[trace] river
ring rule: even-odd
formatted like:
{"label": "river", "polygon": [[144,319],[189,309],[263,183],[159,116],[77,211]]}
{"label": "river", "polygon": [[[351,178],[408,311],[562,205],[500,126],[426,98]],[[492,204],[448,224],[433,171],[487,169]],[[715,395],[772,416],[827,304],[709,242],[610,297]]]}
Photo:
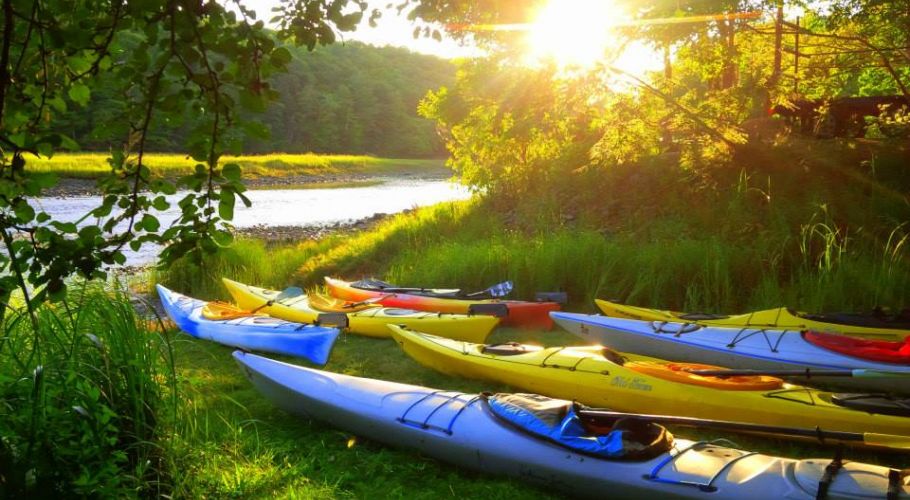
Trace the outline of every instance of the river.
{"label": "river", "polygon": [[[412,179],[391,179],[375,185],[359,187],[249,190],[245,193],[252,202],[252,207],[246,207],[238,201],[232,223],[236,227],[241,228],[259,225],[284,226],[328,226],[341,223],[348,223],[380,213],[390,214],[400,212],[410,208],[469,198],[470,194],[466,188],[448,181]],[[75,222],[100,203],[100,196],[74,196],[70,197],[46,197],[36,201],[37,205],[61,222]],[[147,244],[137,252],[127,251],[127,265],[137,266],[153,262],[160,248]],[[172,206],[167,210],[154,213],[164,227],[172,223],[180,213],[175,203],[186,193],[178,193],[168,198]]]}

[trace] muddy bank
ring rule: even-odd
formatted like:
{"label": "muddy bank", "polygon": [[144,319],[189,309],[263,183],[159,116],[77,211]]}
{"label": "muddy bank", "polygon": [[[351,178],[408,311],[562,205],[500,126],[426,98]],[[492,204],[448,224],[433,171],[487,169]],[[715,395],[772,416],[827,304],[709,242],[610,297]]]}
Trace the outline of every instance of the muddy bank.
{"label": "muddy bank", "polygon": [[[311,240],[317,240],[334,234],[352,234],[362,231],[369,230],[384,220],[398,214],[390,214],[378,213],[368,217],[357,220],[324,225],[294,226],[271,226],[263,224],[250,227],[236,228],[232,231],[236,239],[255,239],[263,241],[267,244],[283,244]],[[112,266],[108,270],[115,276],[125,277],[137,275],[154,266],[154,262],[141,265]],[[408,209],[397,213],[410,213],[416,209]]]}
{"label": "muddy bank", "polygon": [[[250,227],[236,228],[232,231],[236,238],[258,239],[270,243],[283,243],[307,240],[317,240],[333,234],[344,233],[352,233],[370,229],[382,221],[397,214],[378,213],[371,216],[353,221],[340,222],[324,225],[294,226],[273,226],[265,224],[261,224]],[[398,213],[410,213],[415,209],[407,209]]]}

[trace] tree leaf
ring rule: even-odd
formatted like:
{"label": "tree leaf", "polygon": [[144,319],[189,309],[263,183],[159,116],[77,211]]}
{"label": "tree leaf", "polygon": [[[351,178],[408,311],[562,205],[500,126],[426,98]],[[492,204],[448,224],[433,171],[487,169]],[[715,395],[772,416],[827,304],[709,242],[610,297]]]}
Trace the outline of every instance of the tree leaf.
{"label": "tree leaf", "polygon": [[238,182],[241,180],[242,170],[239,164],[235,163],[229,163],[223,166],[222,175],[227,179],[231,181]]}
{"label": "tree leaf", "polygon": [[220,193],[218,211],[221,218],[227,220],[232,220],[234,215],[235,199],[234,191],[226,190]]}
{"label": "tree leaf", "polygon": [[82,106],[86,106],[89,102],[91,96],[91,92],[88,86],[80,82],[76,82],[71,85],[67,92],[68,95],[72,101]]}

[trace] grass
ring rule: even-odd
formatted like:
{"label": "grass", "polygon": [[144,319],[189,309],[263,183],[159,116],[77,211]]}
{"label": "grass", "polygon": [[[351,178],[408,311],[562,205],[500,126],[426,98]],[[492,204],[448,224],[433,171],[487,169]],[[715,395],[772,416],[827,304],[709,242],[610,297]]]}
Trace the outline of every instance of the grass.
{"label": "grass", "polygon": [[139,317],[130,299],[124,293],[105,291],[95,284],[71,293],[69,302],[39,307],[33,320],[21,310],[9,309],[0,323],[0,479],[0,498],[45,498],[67,496],[99,498],[168,495],[169,453],[168,429],[174,420],[176,381],[168,336],[155,331],[147,321]]}
{"label": "grass", "polygon": [[[389,176],[415,174],[447,175],[448,171],[443,164],[443,160],[427,159],[392,159],[353,155],[277,154],[222,157],[221,164],[239,163],[247,177],[264,177],[362,175]],[[107,153],[73,153],[69,154],[57,154],[50,158],[27,157],[29,171],[39,173],[53,173],[61,177],[74,178],[98,178],[110,171]],[[155,153],[144,156],[144,163],[156,174],[167,177],[175,177],[193,173],[197,162],[181,154]]]}
{"label": "grass", "polygon": [[[177,344],[178,369],[183,382],[184,396],[194,415],[193,426],[178,433],[182,441],[179,465],[186,472],[174,490],[177,495],[191,497],[380,498],[440,498],[444,497],[487,498],[547,498],[546,494],[528,485],[458,469],[408,451],[358,439],[325,423],[309,421],[277,410],[245,380],[229,355],[232,350],[209,343],[187,340]],[[476,392],[490,385],[476,382],[452,379],[421,367],[401,353],[392,340],[372,339],[351,335],[338,340],[329,369],[339,372]]]}
{"label": "grass", "polygon": [[[751,153],[739,172],[719,172],[715,190],[689,173],[654,165],[605,172],[569,181],[578,185],[549,199],[469,201],[439,204],[387,219],[369,231],[291,245],[271,245],[244,239],[197,267],[181,261],[157,273],[154,280],[203,299],[226,298],[219,282],[222,276],[278,289],[291,284],[317,286],[324,275],[381,277],[405,285],[480,288],[509,277],[517,283],[516,296],[526,298],[539,289],[569,291],[569,310],[592,311],[594,297],[613,298],[645,306],[730,313],[785,305],[810,311],[864,310],[880,304],[896,309],[910,305],[910,257],[908,251],[910,204],[902,193],[910,192],[905,163],[877,155],[874,172],[862,169],[860,149],[838,143],[829,145],[827,157],[810,145],[790,144]],[[392,497],[546,497],[548,493],[519,482],[457,469],[408,451],[360,440],[325,423],[311,422],[280,412],[254,391],[230,359],[230,349],[182,337],[174,344],[180,399],[167,457],[173,496],[329,498]],[[502,386],[445,376],[413,362],[390,341],[347,336],[341,339],[326,370],[463,391],[510,390]],[[831,456],[831,449],[770,439],[683,431],[678,435],[706,439],[723,436],[745,448],[790,457]],[[505,330],[496,331],[490,341],[536,341],[551,345],[576,342],[566,334]],[[906,468],[908,457],[850,451],[850,459]]]}
{"label": "grass", "polygon": [[[230,349],[182,336],[175,349],[186,409],[191,412],[190,426],[178,432],[177,467],[181,472],[174,493],[189,497],[379,498],[550,498],[549,492],[518,481],[456,468],[407,450],[366,441],[323,422],[312,422],[276,409],[249,384],[231,358]],[[489,391],[513,391],[511,387],[444,375],[415,363],[390,340],[350,336],[340,338],[327,369],[336,372],[468,392]],[[728,438],[744,449],[798,458],[832,456],[831,448],[767,438],[673,429],[675,436],[698,439]],[[565,332],[532,332],[501,328],[490,338],[491,342],[519,341],[561,346],[575,341]],[[900,468],[910,465],[906,455],[891,455],[852,450],[846,452],[850,460],[877,463]],[[299,359],[289,362],[303,364]]]}
{"label": "grass", "polygon": [[[863,310],[879,304],[899,308],[910,304],[910,266],[906,247],[907,227],[899,225],[886,232],[877,229],[840,231],[834,215],[818,209],[793,222],[786,213],[761,214],[773,222],[761,230],[763,238],[735,237],[728,233],[702,234],[679,221],[658,221],[646,231],[605,232],[586,227],[568,227],[544,215],[529,228],[516,228],[509,216],[489,204],[474,200],[441,204],[390,218],[369,232],[295,245],[270,246],[246,239],[207,262],[204,270],[181,262],[156,277],[172,287],[201,296],[226,298],[217,279],[226,276],[279,289],[292,283],[316,286],[324,275],[376,275],[398,283],[479,288],[507,277],[517,281],[517,297],[528,297],[536,290],[567,290],[572,300],[567,310],[593,311],[593,297],[620,298],[637,304],[684,309],[734,312],[784,305],[810,310]],[[189,392],[197,421],[205,421],[206,429],[184,434],[193,470],[177,488],[188,496],[420,497],[460,496],[501,498],[545,496],[549,493],[512,481],[460,470],[410,452],[360,440],[325,423],[309,422],[276,410],[247,384],[229,358],[229,349],[189,341],[178,345],[178,372],[197,392]],[[462,391],[510,391],[509,387],[446,376],[416,364],[389,341],[348,336],[340,341],[326,370]],[[700,439],[728,438],[745,449],[798,458],[831,456],[831,448],[771,439],[673,429],[678,436]],[[578,342],[563,332],[546,333],[499,329],[489,341],[537,341],[551,346]],[[908,465],[907,457],[850,450],[849,459],[901,468]],[[724,206],[730,218],[753,216]],[[674,232],[660,225],[683,229]]]}

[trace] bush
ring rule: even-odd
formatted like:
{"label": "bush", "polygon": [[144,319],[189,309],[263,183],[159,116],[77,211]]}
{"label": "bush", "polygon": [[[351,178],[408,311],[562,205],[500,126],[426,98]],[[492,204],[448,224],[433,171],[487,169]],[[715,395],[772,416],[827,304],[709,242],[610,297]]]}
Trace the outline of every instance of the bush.
{"label": "bush", "polygon": [[0,324],[0,472],[0,497],[51,497],[68,496],[117,497],[166,493],[162,439],[165,411],[175,394],[174,373],[169,340],[152,323],[138,316],[128,297],[122,292],[108,292],[95,285],[76,294],[75,301],[43,306],[32,315],[18,309],[7,313]]}

